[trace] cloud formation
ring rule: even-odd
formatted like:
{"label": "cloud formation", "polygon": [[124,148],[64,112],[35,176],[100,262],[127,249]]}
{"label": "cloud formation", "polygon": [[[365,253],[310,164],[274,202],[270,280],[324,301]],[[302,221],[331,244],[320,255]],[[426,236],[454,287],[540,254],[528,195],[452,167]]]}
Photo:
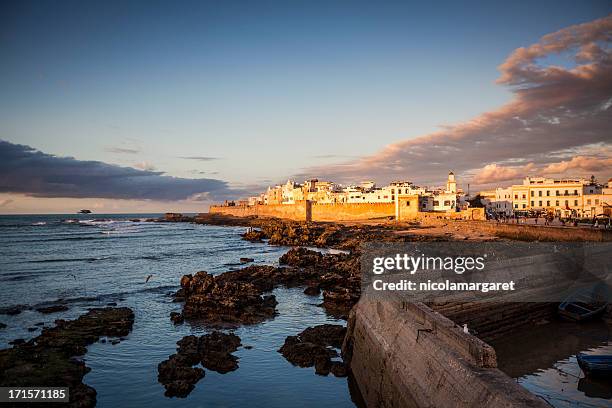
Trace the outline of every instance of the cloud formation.
{"label": "cloud formation", "polygon": [[209,161],[220,160],[220,158],[218,157],[198,156],[185,156],[179,158],[189,160],[204,161]]}
{"label": "cloud formation", "polygon": [[111,153],[124,154],[136,154],[140,152],[138,149],[127,148],[115,147],[108,147],[104,150]]}
{"label": "cloud formation", "polygon": [[0,193],[19,193],[37,197],[103,198],[118,199],[175,200],[189,199],[191,196],[200,201],[205,197],[212,199],[219,199],[240,194],[243,192],[230,189],[225,181],[204,178],[190,179],[166,176],[162,173],[150,170],[141,170],[109,164],[98,161],[83,161],[70,157],[59,157],[38,151],[31,147],[0,140]]}
{"label": "cloud formation", "polygon": [[[403,177],[424,184],[440,182],[450,168],[466,182],[481,184],[488,182],[510,180],[512,175],[519,179],[526,174],[520,173],[528,164],[533,163],[528,170],[534,173],[562,169],[564,162],[572,162],[577,155],[583,163],[589,157],[598,158],[612,147],[610,128],[612,121],[612,15],[594,21],[569,27],[543,37],[539,42],[528,47],[516,49],[499,67],[501,75],[497,83],[510,87],[513,93],[512,100],[496,110],[482,114],[464,123],[443,127],[441,131],[391,144],[376,154],[351,162],[313,167],[305,170],[299,177],[319,176],[350,183],[367,177],[385,181]],[[551,56],[573,56],[566,66],[547,64]],[[597,171],[583,166],[567,165],[565,171]]]}

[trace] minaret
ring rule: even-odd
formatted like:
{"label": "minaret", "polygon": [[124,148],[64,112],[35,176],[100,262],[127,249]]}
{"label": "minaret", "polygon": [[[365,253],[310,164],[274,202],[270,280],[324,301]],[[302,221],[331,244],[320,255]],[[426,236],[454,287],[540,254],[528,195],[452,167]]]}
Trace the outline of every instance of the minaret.
{"label": "minaret", "polygon": [[451,170],[448,175],[448,177],[446,189],[448,193],[456,193],[457,191],[457,187],[454,173]]}

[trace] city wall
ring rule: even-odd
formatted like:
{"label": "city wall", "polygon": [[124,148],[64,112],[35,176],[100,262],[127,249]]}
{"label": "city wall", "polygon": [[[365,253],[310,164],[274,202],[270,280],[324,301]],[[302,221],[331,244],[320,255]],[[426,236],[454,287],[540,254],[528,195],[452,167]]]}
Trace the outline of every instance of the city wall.
{"label": "city wall", "polygon": [[269,205],[241,206],[210,206],[209,213],[213,213],[241,217],[253,216],[266,217],[273,217],[302,221],[306,220],[307,212],[307,206],[305,200],[292,205],[285,205],[281,204]]}
{"label": "city wall", "polygon": [[300,201],[293,204],[259,205],[249,206],[211,206],[208,212],[213,213],[229,215],[241,217],[249,216],[274,217],[302,221],[343,221],[360,220],[393,217],[395,213],[395,207],[393,203],[370,203],[326,204],[304,201]]}
{"label": "city wall", "polygon": [[[299,201],[294,204],[284,204],[241,206],[211,206],[208,212],[240,217],[253,216],[272,217],[302,221],[350,221],[394,218],[398,212],[398,208],[395,203],[343,203],[327,204],[308,201]],[[437,219],[484,220],[484,210],[480,208],[457,212],[453,211],[445,212],[418,212],[418,202],[412,208],[400,207],[399,220],[410,220],[431,218]]]}
{"label": "city wall", "polygon": [[491,346],[470,334],[464,333],[463,329],[447,318],[424,305],[390,300],[384,301],[362,298],[352,310],[348,321],[348,331],[343,348],[343,354],[350,363],[352,373],[358,385],[367,407],[546,407],[543,401],[529,392],[498,369],[495,351]]}

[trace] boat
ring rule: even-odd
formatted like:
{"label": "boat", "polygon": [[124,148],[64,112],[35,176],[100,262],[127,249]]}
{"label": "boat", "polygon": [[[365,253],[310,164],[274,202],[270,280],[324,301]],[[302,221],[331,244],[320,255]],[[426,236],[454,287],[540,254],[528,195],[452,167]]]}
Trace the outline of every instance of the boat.
{"label": "boat", "polygon": [[580,367],[587,376],[600,377],[612,377],[612,355],[593,355],[577,354],[577,360]]}
{"label": "boat", "polygon": [[559,305],[558,310],[558,314],[563,318],[567,320],[579,322],[592,319],[602,315],[605,311],[608,305],[608,296],[606,296],[607,288],[603,283],[590,288],[584,288],[575,292]]}
{"label": "boat", "polygon": [[78,212],[81,214],[90,214],[93,212],[90,210],[86,209],[82,209]]}

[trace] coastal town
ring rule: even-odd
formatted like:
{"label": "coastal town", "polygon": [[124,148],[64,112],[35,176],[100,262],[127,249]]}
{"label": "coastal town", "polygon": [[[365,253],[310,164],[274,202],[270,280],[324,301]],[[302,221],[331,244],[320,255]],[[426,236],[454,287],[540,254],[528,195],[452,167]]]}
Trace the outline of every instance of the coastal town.
{"label": "coastal town", "polygon": [[448,175],[445,187],[436,188],[420,187],[409,181],[395,181],[379,188],[374,181],[365,181],[357,185],[344,186],[330,181],[322,181],[315,178],[298,183],[289,179],[285,184],[272,186],[257,196],[252,196],[245,200],[227,201],[220,207],[238,207],[249,208],[261,206],[295,205],[301,202],[310,202],[320,204],[349,205],[356,204],[393,204],[401,201],[401,197],[418,197],[418,212],[423,213],[451,213],[465,211],[471,208],[483,208],[487,218],[500,219],[525,216],[539,216],[563,219],[581,219],[601,217],[609,218],[612,214],[612,177],[602,184],[595,177],[585,178],[578,177],[568,178],[524,177],[523,183],[486,190],[471,192],[458,187],[455,174],[451,171]]}

